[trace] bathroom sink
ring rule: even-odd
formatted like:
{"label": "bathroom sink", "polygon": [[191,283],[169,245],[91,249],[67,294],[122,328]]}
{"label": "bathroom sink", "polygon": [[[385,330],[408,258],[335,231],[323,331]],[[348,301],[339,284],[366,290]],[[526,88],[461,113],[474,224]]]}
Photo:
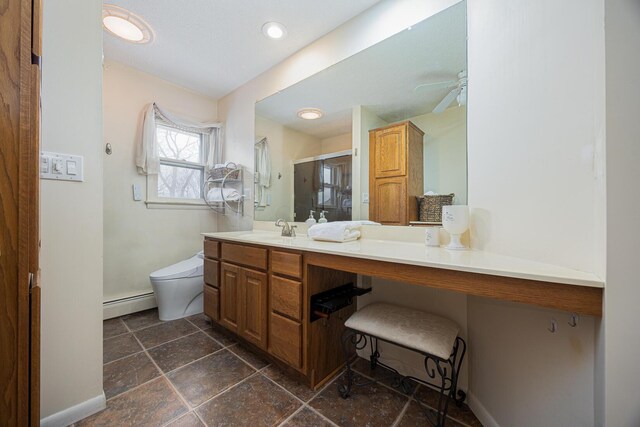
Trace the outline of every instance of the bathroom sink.
{"label": "bathroom sink", "polygon": [[[283,237],[276,233],[252,233],[244,235],[238,236],[243,240],[256,243],[273,244],[282,244],[289,245],[293,244],[297,240],[302,238],[300,237]],[[303,240],[306,237],[302,237]]]}

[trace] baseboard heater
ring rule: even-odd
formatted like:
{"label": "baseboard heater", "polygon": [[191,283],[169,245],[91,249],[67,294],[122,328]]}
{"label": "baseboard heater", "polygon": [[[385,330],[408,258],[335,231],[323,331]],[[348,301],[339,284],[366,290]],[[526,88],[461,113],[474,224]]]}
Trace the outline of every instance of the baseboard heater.
{"label": "baseboard heater", "polygon": [[153,292],[146,292],[146,293],[108,300],[103,302],[103,318],[104,320],[129,314],[136,312],[153,308],[157,306],[157,303]]}
{"label": "baseboard heater", "polygon": [[317,294],[311,296],[311,311],[310,309],[311,322],[324,318],[329,318],[331,314],[354,303],[352,298],[366,294],[372,291],[372,288],[358,288],[353,283],[349,283]]}
{"label": "baseboard heater", "polygon": [[120,304],[127,302],[132,302],[137,300],[149,298],[155,294],[152,292],[148,292],[148,293],[131,296],[107,301],[104,301],[103,304],[104,307],[111,305]]}

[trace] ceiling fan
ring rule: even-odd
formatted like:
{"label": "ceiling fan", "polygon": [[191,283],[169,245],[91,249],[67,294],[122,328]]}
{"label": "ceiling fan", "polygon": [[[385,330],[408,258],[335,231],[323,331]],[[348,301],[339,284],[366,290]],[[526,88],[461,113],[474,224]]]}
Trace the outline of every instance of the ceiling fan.
{"label": "ceiling fan", "polygon": [[467,74],[466,70],[461,70],[457,76],[457,80],[451,80],[431,83],[427,83],[419,85],[414,88],[414,92],[420,89],[446,85],[447,88],[451,88],[450,92],[436,105],[432,112],[435,113],[442,113],[456,98],[459,105],[466,105],[467,95]]}

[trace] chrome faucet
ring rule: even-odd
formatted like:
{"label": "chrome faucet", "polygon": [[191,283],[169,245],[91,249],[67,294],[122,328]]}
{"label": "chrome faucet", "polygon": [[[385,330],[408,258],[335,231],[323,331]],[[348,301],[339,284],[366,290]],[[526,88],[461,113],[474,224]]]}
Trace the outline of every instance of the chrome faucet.
{"label": "chrome faucet", "polygon": [[275,225],[279,227],[282,227],[282,231],[281,236],[286,237],[296,237],[295,228],[298,226],[294,225],[291,225],[285,220],[281,218],[276,221]]}

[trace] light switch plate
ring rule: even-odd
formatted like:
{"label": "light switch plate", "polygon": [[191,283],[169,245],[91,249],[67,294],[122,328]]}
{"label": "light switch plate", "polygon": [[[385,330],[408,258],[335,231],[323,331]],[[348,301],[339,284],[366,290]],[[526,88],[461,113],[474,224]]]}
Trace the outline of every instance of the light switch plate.
{"label": "light switch plate", "polygon": [[369,193],[362,193],[362,203],[369,203]]}
{"label": "light switch plate", "polygon": [[65,181],[72,181],[83,182],[83,157],[72,155],[42,151],[40,154],[40,178],[45,179]]}
{"label": "light switch plate", "polygon": [[141,186],[138,184],[134,184],[132,185],[133,195],[133,200],[136,201],[141,201],[142,199]]}

